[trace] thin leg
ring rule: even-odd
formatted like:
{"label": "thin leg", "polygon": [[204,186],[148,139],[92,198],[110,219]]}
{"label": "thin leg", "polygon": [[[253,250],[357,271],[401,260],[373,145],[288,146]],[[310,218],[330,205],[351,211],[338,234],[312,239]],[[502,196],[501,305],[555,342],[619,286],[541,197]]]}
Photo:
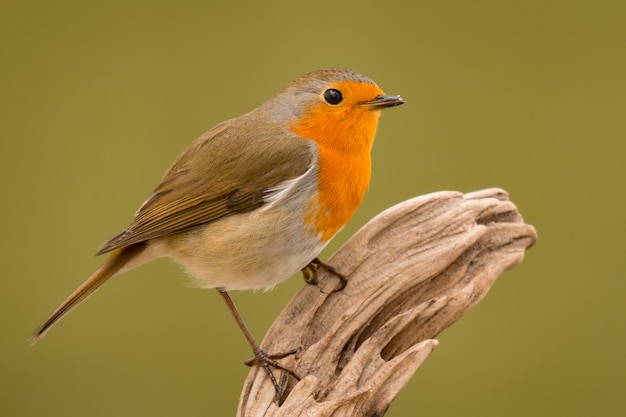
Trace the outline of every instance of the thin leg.
{"label": "thin leg", "polygon": [[223,288],[218,288],[217,290],[224,300],[251,347],[255,358],[244,363],[249,366],[256,365],[260,365],[264,370],[274,386],[278,394],[281,392],[281,388],[270,368],[271,367],[282,370],[288,373],[298,380],[301,379],[295,372],[283,366],[275,360],[283,358],[296,352],[296,350],[276,355],[269,355],[259,347],[242,318],[229,295]]}
{"label": "thin leg", "polygon": [[315,285],[318,283],[317,276],[317,271],[321,268],[326,269],[330,273],[336,276],[340,279],[340,285],[332,292],[335,292],[343,290],[347,284],[347,277],[343,274],[330,265],[322,261],[318,258],[314,258],[306,267],[302,269],[304,279],[307,284]]}

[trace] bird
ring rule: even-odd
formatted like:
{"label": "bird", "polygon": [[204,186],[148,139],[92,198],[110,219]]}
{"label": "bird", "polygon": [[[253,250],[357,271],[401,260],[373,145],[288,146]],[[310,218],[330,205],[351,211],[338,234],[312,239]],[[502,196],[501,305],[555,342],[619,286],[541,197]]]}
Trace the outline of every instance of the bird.
{"label": "bird", "polygon": [[270,355],[259,348],[227,291],[270,288],[302,270],[307,281],[314,281],[315,272],[321,267],[335,273],[346,284],[346,277],[318,258],[319,253],[348,222],[362,201],[369,186],[371,174],[371,152],[381,110],[406,103],[399,95],[386,95],[376,83],[364,75],[347,69],[331,68],[313,71],[294,80],[252,111],[218,124],[191,143],[178,157],[165,173],[160,183],[139,208],[129,226],[103,244],[96,255],[110,253],[108,259],[54,310],[33,334],[29,343],[36,344],[52,326],[111,278],[158,258],[167,257],[182,265],[199,287],[217,289],[249,342],[255,356],[250,364],[261,365],[278,391],[279,387],[270,368],[282,369],[299,378],[294,372],[280,365],[277,360],[285,355]]}

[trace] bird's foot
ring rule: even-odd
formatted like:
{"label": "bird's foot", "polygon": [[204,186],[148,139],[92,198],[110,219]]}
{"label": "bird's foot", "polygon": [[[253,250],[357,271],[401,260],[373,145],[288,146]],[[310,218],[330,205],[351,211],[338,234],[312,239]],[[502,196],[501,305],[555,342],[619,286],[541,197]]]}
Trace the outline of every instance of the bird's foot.
{"label": "bird's foot", "polygon": [[276,389],[276,393],[280,396],[284,387],[284,383],[279,384],[271,368],[279,369],[294,377],[298,382],[302,378],[294,371],[280,364],[277,360],[287,357],[296,353],[298,349],[294,349],[284,353],[270,355],[258,347],[252,349],[255,357],[244,362],[245,365],[250,366],[256,365],[262,367]]}
{"label": "bird's foot", "polygon": [[318,285],[317,272],[320,269],[325,269],[330,273],[338,277],[340,281],[339,285],[332,291],[335,292],[343,290],[347,284],[347,277],[332,266],[322,261],[318,258],[314,258],[306,267],[301,270],[303,274],[306,283],[312,285]]}

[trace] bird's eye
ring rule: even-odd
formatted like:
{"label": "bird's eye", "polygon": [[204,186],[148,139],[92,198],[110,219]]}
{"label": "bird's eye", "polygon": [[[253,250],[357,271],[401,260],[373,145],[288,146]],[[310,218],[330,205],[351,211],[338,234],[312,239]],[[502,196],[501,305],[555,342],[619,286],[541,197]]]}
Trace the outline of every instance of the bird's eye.
{"label": "bird's eye", "polygon": [[336,89],[327,89],[323,94],[323,96],[326,102],[332,105],[336,105],[342,102],[343,98],[343,97],[340,91]]}

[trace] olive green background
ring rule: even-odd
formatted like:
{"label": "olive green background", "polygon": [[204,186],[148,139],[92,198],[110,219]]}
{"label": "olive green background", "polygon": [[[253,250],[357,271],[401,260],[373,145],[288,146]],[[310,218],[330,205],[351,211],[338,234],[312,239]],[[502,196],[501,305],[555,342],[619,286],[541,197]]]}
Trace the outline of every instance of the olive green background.
{"label": "olive green background", "polygon": [[[626,247],[624,240],[626,229],[626,1],[422,1],[278,2],[50,1],[2,1],[0,8],[0,153],[2,277],[0,283],[0,416],[234,416],[250,350],[216,292],[188,288],[180,268],[163,259],[112,281],[62,322],[35,348],[26,339],[45,316],[103,261],[92,256],[101,242],[125,227],[173,159],[192,140],[218,122],[251,110],[296,76],[315,69],[334,66],[350,68],[372,77],[388,94],[402,94],[408,104],[384,113],[373,152],[373,178],[369,193],[354,219],[323,253],[326,258],[359,227],[383,209],[412,196],[440,190],[470,191],[495,186],[506,188],[529,224],[536,226],[540,238],[521,265],[503,275],[480,305],[439,337],[442,342],[391,406],[387,416],[622,416],[626,389]],[[303,282],[299,275],[269,293],[239,292],[233,296],[258,340]]]}

